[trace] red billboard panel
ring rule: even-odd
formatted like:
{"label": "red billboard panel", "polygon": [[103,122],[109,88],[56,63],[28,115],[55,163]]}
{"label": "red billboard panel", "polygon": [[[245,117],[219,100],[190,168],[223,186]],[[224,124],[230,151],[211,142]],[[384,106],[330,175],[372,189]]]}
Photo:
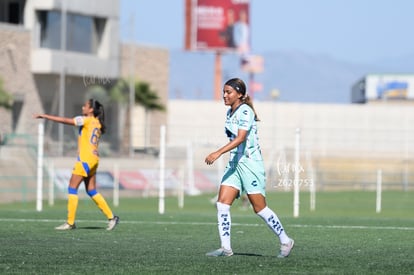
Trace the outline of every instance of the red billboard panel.
{"label": "red billboard panel", "polygon": [[205,50],[234,51],[243,54],[248,53],[250,48],[250,31],[249,4],[250,0],[186,0],[186,35],[185,48],[188,50]]}

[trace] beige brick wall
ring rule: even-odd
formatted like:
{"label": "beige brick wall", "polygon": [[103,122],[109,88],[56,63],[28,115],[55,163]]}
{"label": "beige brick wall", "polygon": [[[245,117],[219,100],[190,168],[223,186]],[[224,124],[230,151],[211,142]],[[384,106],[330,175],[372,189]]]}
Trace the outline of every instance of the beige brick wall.
{"label": "beige brick wall", "polygon": [[[4,89],[10,93],[15,97],[22,97],[24,102],[15,131],[15,133],[22,134],[26,133],[33,134],[37,132],[37,126],[38,122],[32,118],[32,114],[41,109],[41,103],[36,88],[34,79],[30,69],[30,62],[31,32],[19,26],[0,23],[0,77],[3,79]],[[0,108],[0,132],[3,134],[12,133],[12,117],[10,111]]]}

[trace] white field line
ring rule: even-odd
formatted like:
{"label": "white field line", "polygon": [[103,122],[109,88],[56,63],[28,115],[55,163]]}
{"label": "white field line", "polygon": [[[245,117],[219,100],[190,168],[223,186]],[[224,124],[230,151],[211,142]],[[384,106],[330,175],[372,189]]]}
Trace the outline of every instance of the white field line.
{"label": "white field line", "polygon": [[[333,229],[351,229],[374,230],[403,230],[414,231],[414,227],[383,226],[376,226],[354,225],[320,225],[298,224],[290,224],[286,227],[305,228],[310,228]],[[143,224],[166,225],[215,225],[218,223],[206,222],[189,222],[157,221],[138,221],[128,220],[126,221],[121,219],[120,224]],[[0,222],[34,222],[59,223],[63,220],[49,219],[22,219],[0,218]],[[232,223],[232,226],[243,226],[250,227],[265,226],[265,223],[255,224]],[[107,223],[107,221],[101,220],[77,220],[77,223]]]}

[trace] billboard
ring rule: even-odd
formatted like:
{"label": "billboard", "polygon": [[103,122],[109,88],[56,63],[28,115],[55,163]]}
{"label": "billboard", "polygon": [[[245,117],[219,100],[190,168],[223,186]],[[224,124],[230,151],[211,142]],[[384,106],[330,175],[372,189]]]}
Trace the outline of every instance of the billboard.
{"label": "billboard", "polygon": [[381,74],[375,75],[371,75],[367,75],[352,86],[352,99],[351,97],[353,103],[366,103],[367,101],[388,100],[414,100],[414,75],[406,74],[395,75],[387,74]]}
{"label": "billboard", "polygon": [[185,50],[194,50],[231,51],[243,54],[248,53],[250,48],[250,37],[249,0],[186,0],[186,19]]}
{"label": "billboard", "polygon": [[414,75],[368,75],[366,78],[365,88],[366,90],[366,96],[368,100],[383,99],[414,99]]}

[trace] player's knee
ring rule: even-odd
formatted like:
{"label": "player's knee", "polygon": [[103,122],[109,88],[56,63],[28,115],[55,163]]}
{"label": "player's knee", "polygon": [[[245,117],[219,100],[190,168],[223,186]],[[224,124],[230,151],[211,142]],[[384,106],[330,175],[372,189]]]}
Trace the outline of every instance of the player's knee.
{"label": "player's knee", "polygon": [[220,211],[228,211],[230,209],[230,205],[224,203],[218,202],[217,201],[216,206],[217,210]]}
{"label": "player's knee", "polygon": [[76,188],[68,187],[68,194],[75,195],[79,194],[78,193],[78,190]]}
{"label": "player's knee", "polygon": [[96,191],[98,190],[95,189],[87,191],[87,194],[91,197],[95,196],[98,192]]}
{"label": "player's knee", "polygon": [[264,205],[254,205],[253,203],[253,211],[257,214],[263,210],[265,207],[266,209],[266,205],[262,206]]}

